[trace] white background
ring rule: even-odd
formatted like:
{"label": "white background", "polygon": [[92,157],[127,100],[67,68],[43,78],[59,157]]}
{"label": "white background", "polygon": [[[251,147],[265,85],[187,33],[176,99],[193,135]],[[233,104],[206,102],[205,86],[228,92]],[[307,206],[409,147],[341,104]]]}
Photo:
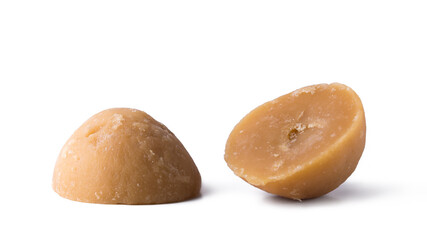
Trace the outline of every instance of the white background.
{"label": "white background", "polygon": [[[217,239],[221,237],[228,239],[371,239],[375,238],[426,239],[427,189],[427,139],[427,96],[424,84],[427,79],[427,1],[326,1],[201,1],[77,1],[38,1],[0,0],[0,7],[0,239]],[[306,85],[339,82],[352,87],[360,96],[365,107],[368,131],[365,151],[354,174],[338,189],[321,198],[299,202],[279,198],[252,187],[234,175],[223,160],[225,142],[234,125],[247,113],[258,105]],[[187,148],[200,170],[203,180],[202,197],[182,203],[141,206],[84,204],[60,198],[50,187],[55,162],[61,148],[70,135],[90,116],[102,110],[113,107],[133,107],[147,112],[174,132]]]}

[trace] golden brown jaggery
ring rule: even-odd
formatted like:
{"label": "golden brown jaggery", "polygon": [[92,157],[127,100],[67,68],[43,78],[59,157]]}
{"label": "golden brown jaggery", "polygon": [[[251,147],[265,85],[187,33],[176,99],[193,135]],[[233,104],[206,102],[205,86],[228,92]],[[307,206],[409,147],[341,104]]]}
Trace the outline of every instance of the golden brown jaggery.
{"label": "golden brown jaggery", "polygon": [[330,85],[324,84],[305,87],[266,103],[253,110],[240,121],[231,132],[226,145],[225,160],[234,173],[249,183],[265,191],[288,198],[300,200],[321,196],[335,189],[347,179],[355,169],[364,149],[365,144],[366,128],[364,110],[360,99],[353,90],[342,84],[335,83]]}
{"label": "golden brown jaggery", "polygon": [[116,108],[103,111],[93,116],[74,132],[62,149],[57,160],[53,177],[53,188],[61,197],[83,202],[113,204],[151,204],[175,202],[186,200],[198,196],[201,188],[201,178],[198,170],[191,157],[179,140],[169,129],[144,112],[135,109],[121,108]]}

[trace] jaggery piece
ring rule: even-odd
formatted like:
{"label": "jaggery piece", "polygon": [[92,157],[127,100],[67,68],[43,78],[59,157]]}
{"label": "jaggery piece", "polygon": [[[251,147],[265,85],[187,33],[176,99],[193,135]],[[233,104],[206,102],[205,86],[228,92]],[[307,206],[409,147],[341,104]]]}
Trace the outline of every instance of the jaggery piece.
{"label": "jaggery piece", "polygon": [[176,202],[196,197],[199,193],[201,185],[201,178],[197,168],[188,152],[174,134],[162,124],[158,122],[144,112],[135,109],[117,108],[103,111],[95,115],[85,122],[68,140],[61,151],[56,163],[53,178],[53,189],[62,197],[82,202],[116,204],[150,204]]}
{"label": "jaggery piece", "polygon": [[347,179],[355,169],[364,149],[366,130],[364,111],[361,101],[355,92],[345,85],[335,83],[330,85],[324,84],[305,87],[266,103],[258,107],[248,114],[235,126],[228,139],[225,152],[225,160],[234,173],[249,183],[265,191],[288,198],[299,200],[321,196],[335,189]]}

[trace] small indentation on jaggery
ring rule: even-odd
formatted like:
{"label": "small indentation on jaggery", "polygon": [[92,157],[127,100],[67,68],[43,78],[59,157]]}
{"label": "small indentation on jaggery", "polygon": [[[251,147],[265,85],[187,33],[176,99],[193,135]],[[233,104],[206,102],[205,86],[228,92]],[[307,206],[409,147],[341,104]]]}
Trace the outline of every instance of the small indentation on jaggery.
{"label": "small indentation on jaggery", "polygon": [[91,127],[85,135],[85,137],[89,137],[94,134],[98,132],[101,128],[101,126],[97,125],[92,127]]}
{"label": "small indentation on jaggery", "polygon": [[294,128],[290,130],[288,134],[288,138],[291,142],[292,141],[296,140],[298,133],[299,133],[297,129]]}

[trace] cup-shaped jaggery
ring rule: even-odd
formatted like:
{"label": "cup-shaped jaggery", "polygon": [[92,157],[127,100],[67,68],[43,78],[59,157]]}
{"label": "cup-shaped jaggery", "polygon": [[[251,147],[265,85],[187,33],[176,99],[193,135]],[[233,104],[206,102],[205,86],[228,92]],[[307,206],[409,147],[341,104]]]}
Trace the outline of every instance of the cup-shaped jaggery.
{"label": "cup-shaped jaggery", "polygon": [[342,84],[334,83],[329,85],[323,84],[305,87],[266,103],[253,110],[240,121],[231,132],[226,145],[225,160],[234,173],[249,183],[265,191],[288,198],[298,200],[319,197],[335,189],[347,179],[354,171],[362,154],[365,144],[366,128],[364,110],[359,97],[353,90]]}
{"label": "cup-shaped jaggery", "polygon": [[62,149],[56,163],[53,178],[53,189],[62,197],[82,202],[116,204],[151,204],[177,202],[196,197],[199,193],[201,185],[201,178],[198,170],[191,157],[179,140],[170,130],[144,112],[135,109],[117,108],[103,111],[91,117],[71,136]]}

